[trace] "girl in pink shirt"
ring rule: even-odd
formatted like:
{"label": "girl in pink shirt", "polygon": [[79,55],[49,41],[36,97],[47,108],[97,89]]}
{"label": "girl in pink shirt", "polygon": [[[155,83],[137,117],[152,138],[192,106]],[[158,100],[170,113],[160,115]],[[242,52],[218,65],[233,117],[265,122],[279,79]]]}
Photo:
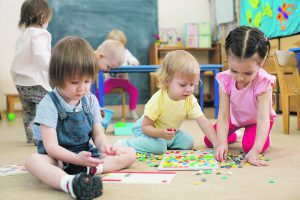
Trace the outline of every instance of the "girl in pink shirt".
{"label": "girl in pink shirt", "polygon": [[[218,118],[215,127],[217,131],[217,145],[215,154],[215,158],[219,161],[225,161],[228,150],[228,143],[236,142],[237,136],[234,132],[241,128],[245,128],[242,143],[243,150],[247,153],[245,160],[253,165],[260,166],[265,166],[267,163],[259,159],[259,154],[267,149],[270,142],[269,135],[276,115],[272,107],[272,87],[276,78],[265,71],[262,67],[266,59],[270,48],[270,44],[263,32],[256,28],[241,26],[231,31],[226,39],[225,48],[228,58],[228,63],[229,69],[218,74],[216,78],[220,86],[220,102]],[[203,140],[208,147],[213,146],[206,136]]]}

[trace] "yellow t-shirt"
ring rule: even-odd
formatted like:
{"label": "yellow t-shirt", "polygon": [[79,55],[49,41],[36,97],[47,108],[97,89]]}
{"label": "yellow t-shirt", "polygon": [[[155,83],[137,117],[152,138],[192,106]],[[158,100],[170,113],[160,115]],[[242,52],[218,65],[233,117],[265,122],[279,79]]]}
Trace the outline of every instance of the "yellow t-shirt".
{"label": "yellow t-shirt", "polygon": [[175,101],[169,98],[166,90],[161,89],[155,93],[147,103],[145,106],[144,115],[150,118],[154,123],[154,127],[162,129],[170,128],[170,127],[178,129],[181,125],[184,119],[189,118],[196,119],[203,115],[203,113],[194,95],[191,95],[184,100]]}

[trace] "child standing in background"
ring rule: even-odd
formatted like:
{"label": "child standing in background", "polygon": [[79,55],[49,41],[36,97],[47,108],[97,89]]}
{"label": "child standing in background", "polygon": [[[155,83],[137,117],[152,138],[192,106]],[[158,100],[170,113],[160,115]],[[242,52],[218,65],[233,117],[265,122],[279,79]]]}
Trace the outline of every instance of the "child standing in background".
{"label": "child standing in background", "polygon": [[[90,88],[91,84],[95,79],[98,69],[98,63],[92,47],[83,39],[76,37],[67,37],[62,39],[55,45],[50,62],[49,74],[50,82],[55,88],[45,96],[38,106],[35,124],[40,126],[40,133],[37,133],[35,139],[39,141],[37,147],[38,153],[32,154],[26,161],[26,167],[30,173],[34,175],[44,183],[54,188],[59,189],[71,194],[72,198],[83,199],[92,199],[102,194],[102,187],[100,177],[93,175],[96,173],[105,173],[122,169],[131,165],[135,160],[135,151],[131,148],[116,147],[108,143],[101,124],[101,117],[99,104],[96,97],[90,93]],[[96,147],[89,143],[91,138]]]}
{"label": "child standing in background", "polygon": [[49,62],[51,54],[51,34],[47,31],[47,27],[52,17],[52,11],[46,0],[27,0],[22,4],[19,25],[20,28],[24,28],[16,43],[15,56],[10,70],[12,78],[20,96],[20,100],[23,108],[23,122],[27,139],[27,143],[31,143],[33,135],[31,124],[33,122],[36,112],[36,107],[44,96],[51,90],[48,77]]}
{"label": "child standing in background", "polygon": [[145,106],[144,114],[134,125],[133,130],[136,137],[117,141],[116,145],[132,147],[139,152],[147,152],[157,154],[163,154],[168,149],[180,149],[184,150],[193,148],[194,144],[194,139],[191,135],[178,129],[186,118],[195,119],[206,136],[212,141],[217,141],[216,133],[212,125],[204,115],[193,93],[195,85],[199,83],[200,71],[199,65],[195,58],[188,52],[181,50],[176,50],[168,53],[164,59],[161,66],[156,73],[161,89],[154,94]]}
{"label": "child standing in background", "polygon": [[[219,73],[216,77],[220,86],[220,102],[218,118],[216,126],[218,139],[215,156],[218,161],[225,161],[228,150],[228,143],[236,142],[237,136],[234,132],[241,128],[245,128],[244,135],[242,141],[242,147],[247,154],[245,160],[253,165],[260,166],[268,165],[267,163],[259,159],[259,154],[268,148],[270,141],[269,137],[276,115],[272,107],[272,87],[276,78],[265,71],[262,67],[267,57],[270,48],[270,44],[263,32],[255,28],[241,26],[231,31],[226,39],[225,47],[228,58],[229,70]],[[209,148],[212,140],[205,138],[204,141]]]}
{"label": "child standing in background", "polygon": [[[138,119],[138,116],[136,112],[136,107],[138,100],[138,94],[139,94],[138,90],[128,79],[128,74],[117,74],[116,77],[110,77],[105,81],[104,86],[104,94],[105,94],[109,93],[112,89],[116,88],[120,88],[120,87],[125,89],[129,95],[129,107],[130,113],[133,119]],[[110,39],[115,40],[120,42],[125,46],[127,42],[127,39],[123,31],[119,30],[113,29],[108,35],[107,39]],[[134,66],[139,65],[139,61],[132,55],[128,49],[125,49],[125,59],[123,63],[122,64],[123,66],[132,65]]]}

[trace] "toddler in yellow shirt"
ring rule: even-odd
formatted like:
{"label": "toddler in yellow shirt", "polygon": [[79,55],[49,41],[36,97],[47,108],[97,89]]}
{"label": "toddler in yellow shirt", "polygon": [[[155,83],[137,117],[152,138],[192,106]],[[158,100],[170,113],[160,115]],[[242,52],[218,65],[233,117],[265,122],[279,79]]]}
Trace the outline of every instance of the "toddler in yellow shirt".
{"label": "toddler in yellow shirt", "polygon": [[[193,93],[195,86],[199,83],[200,71],[199,63],[196,60],[191,54],[183,50],[176,50],[168,53],[164,59],[162,65],[156,73],[159,83],[160,90],[155,93],[147,103],[145,106],[144,114],[134,125],[133,130],[136,138],[130,138],[117,141],[117,145],[133,147],[138,152],[145,152],[157,154],[163,154],[168,149],[176,149],[183,150],[192,149],[194,145],[194,138],[189,134],[179,129],[183,121],[188,118],[196,120],[199,126],[208,138],[212,141],[217,141],[216,133],[212,125],[204,115]],[[214,148],[217,145],[213,143]]]}

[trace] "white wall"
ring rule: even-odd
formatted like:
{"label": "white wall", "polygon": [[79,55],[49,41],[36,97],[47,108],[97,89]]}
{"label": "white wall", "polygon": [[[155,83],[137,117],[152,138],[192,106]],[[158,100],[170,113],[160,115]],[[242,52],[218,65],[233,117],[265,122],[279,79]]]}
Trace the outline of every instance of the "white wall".
{"label": "white wall", "polygon": [[185,23],[190,22],[210,22],[210,5],[209,0],[158,0],[158,24],[160,28],[172,28],[183,29]]}
{"label": "white wall", "polygon": [[[18,23],[20,10],[23,0],[0,0],[0,25],[1,29],[0,34],[0,88],[0,111],[6,109],[5,100],[3,94],[8,93],[18,93],[14,85],[9,71],[14,55],[15,42],[20,32],[17,25]],[[20,107],[20,105],[17,106]]]}
{"label": "white wall", "polygon": [[[16,40],[20,32],[17,25],[18,23],[20,12],[20,8],[23,0],[0,0],[0,25],[1,29],[0,34],[0,110],[5,109],[4,101],[1,102],[3,98],[3,94],[8,93],[17,93],[10,74],[10,69],[11,63],[13,59],[14,53],[14,48]],[[172,28],[182,29],[186,22],[210,22],[210,9],[209,0],[158,0],[158,17],[159,27],[168,28],[174,27]]]}

